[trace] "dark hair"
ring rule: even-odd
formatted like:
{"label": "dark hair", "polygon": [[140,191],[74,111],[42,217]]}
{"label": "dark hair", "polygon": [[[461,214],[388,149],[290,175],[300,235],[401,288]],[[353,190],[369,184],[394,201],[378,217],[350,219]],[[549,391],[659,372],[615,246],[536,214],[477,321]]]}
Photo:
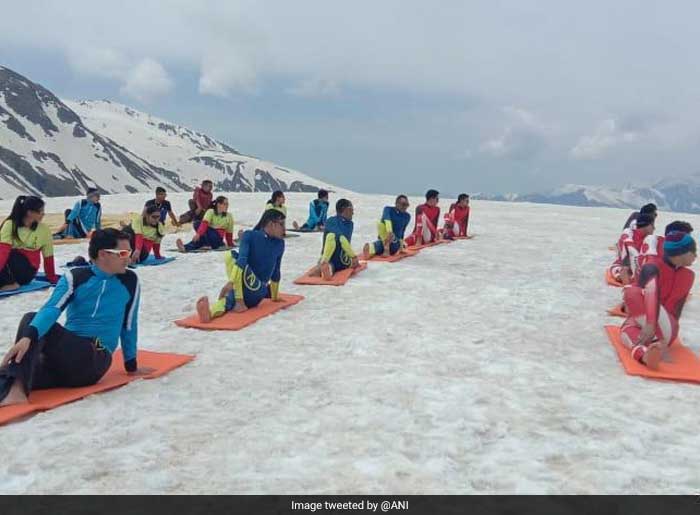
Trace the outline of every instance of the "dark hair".
{"label": "dark hair", "polygon": [[97,188],[91,187],[92,188],[88,188],[86,192],[86,197],[92,196],[96,194],[99,195],[99,191]]}
{"label": "dark hair", "polygon": [[329,192],[327,190],[323,189],[319,189],[317,193],[317,198],[322,199],[322,198],[326,198],[329,196]]}
{"label": "dark hair", "polygon": [[437,190],[431,189],[427,191],[425,196],[426,200],[427,201],[431,199],[436,198],[439,196],[439,192]]}
{"label": "dark hair", "polygon": [[227,197],[223,196],[217,196],[212,202],[209,208],[215,210],[215,214],[219,214],[216,208],[217,205],[223,203],[223,202],[228,200]]}
{"label": "dark hair", "polygon": [[93,233],[89,243],[89,256],[92,261],[96,260],[100,250],[116,249],[120,240],[125,240],[130,241],[129,235],[123,231],[111,228],[101,230],[97,230]]}
{"label": "dark hair", "polygon": [[693,232],[693,228],[691,224],[687,222],[683,221],[674,221],[666,226],[664,234],[667,235],[672,232],[681,232],[689,234]]}
{"label": "dark hair", "polygon": [[280,211],[274,209],[270,209],[265,211],[262,216],[260,220],[254,228],[253,230],[261,230],[265,228],[270,222],[275,222],[282,221],[286,219],[285,215]]}
{"label": "dark hair", "polygon": [[[34,196],[22,196],[17,197],[14,203],[10,214],[3,222],[0,227],[9,220],[13,222],[13,229],[12,233],[13,239],[20,240],[19,235],[19,228],[23,226],[24,220],[28,211],[38,212],[44,207],[45,203],[41,198]],[[31,228],[31,230],[35,230],[38,224],[34,223]]]}
{"label": "dark hair", "polygon": [[342,198],[336,202],[336,213],[339,214],[347,208],[351,206],[352,204],[349,200]]}
{"label": "dark hair", "polygon": [[206,179],[202,181],[201,185],[203,185],[208,184],[213,186],[213,182],[211,180],[207,179]]}
{"label": "dark hair", "polygon": [[657,206],[652,203],[651,203],[644,205],[640,210],[640,214],[656,214],[657,210]]}
{"label": "dark hair", "polygon": [[159,186],[155,189],[155,193],[158,194],[166,193],[166,192],[165,188]]}
{"label": "dark hair", "polygon": [[270,204],[275,205],[275,203],[280,197],[284,197],[284,193],[280,190],[277,190],[272,193],[271,199],[269,201]]}
{"label": "dark hair", "polygon": [[397,203],[401,200],[403,199],[407,201],[408,201],[408,199],[406,195],[402,194],[400,195],[398,195],[395,200],[395,203]]}
{"label": "dark hair", "polygon": [[470,195],[463,193],[459,195],[457,199],[457,202],[460,202],[464,200],[468,200]]}
{"label": "dark hair", "polygon": [[[143,213],[143,218],[144,218],[143,222],[145,223],[145,217],[152,214],[156,212],[160,215],[160,210],[157,206],[153,205],[148,205],[150,206],[146,207]],[[158,225],[156,225],[156,231],[159,237],[163,238],[165,235],[160,232],[160,218],[159,221]]]}

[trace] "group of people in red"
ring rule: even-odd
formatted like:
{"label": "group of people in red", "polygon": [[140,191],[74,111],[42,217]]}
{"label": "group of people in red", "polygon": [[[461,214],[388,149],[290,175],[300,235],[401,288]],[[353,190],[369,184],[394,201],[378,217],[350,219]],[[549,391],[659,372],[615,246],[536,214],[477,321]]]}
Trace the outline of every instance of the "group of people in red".
{"label": "group of people in red", "polygon": [[451,204],[449,210],[444,214],[443,227],[439,228],[440,222],[439,191],[432,189],[426,192],[426,201],[415,208],[415,224],[413,232],[405,238],[405,242],[408,247],[424,245],[442,239],[453,239],[457,237],[467,237],[470,208],[469,203],[469,195],[463,193],[459,195],[456,203]]}
{"label": "group of people in red", "polygon": [[655,234],[655,225],[657,217],[657,207],[653,204],[647,204],[628,218],[616,246],[617,256],[608,273],[623,286],[623,300],[621,308],[626,317],[621,327],[622,342],[630,349],[633,358],[651,369],[657,369],[665,350],[678,338],[680,317],[694,281],[694,272],[689,268],[696,259],[697,247],[692,235],[693,228],[688,222],[675,221],[667,225],[663,236]]}

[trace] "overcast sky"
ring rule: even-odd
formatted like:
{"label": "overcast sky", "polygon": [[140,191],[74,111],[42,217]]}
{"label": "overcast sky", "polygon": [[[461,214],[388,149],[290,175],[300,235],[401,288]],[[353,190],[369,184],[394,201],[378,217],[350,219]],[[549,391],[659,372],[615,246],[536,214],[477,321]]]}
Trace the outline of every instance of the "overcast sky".
{"label": "overcast sky", "polygon": [[619,185],[699,172],[700,120],[699,2],[591,1],[363,1],[260,1],[148,0],[114,2],[73,0],[69,2],[22,0],[3,5],[0,35],[0,62],[68,99],[111,99],[215,136],[244,152],[263,157],[342,186],[366,192],[420,192],[433,185],[444,192],[537,192],[569,183]]}

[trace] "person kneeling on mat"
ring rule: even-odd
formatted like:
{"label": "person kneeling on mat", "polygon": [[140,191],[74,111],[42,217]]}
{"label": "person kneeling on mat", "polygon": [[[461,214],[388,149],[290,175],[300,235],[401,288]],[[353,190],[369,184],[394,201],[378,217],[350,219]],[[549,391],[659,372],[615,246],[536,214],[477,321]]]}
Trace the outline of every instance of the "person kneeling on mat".
{"label": "person kneeling on mat", "polygon": [[440,208],[438,207],[439,199],[439,192],[432,189],[425,194],[426,202],[416,207],[416,211],[415,226],[413,232],[406,239],[407,246],[418,246],[436,241],[440,238],[440,232],[438,228],[440,213]]}
{"label": "person kneeling on mat", "polygon": [[285,247],[284,237],[285,227],[285,215],[276,210],[267,210],[262,217],[259,230],[248,230],[243,233],[238,251],[233,250],[226,254],[225,261],[228,281],[221,290],[217,302],[210,306],[208,297],[203,297],[198,300],[196,306],[200,321],[205,323],[230,311],[240,313],[257,306],[263,299],[268,298],[274,301],[279,301],[279,284],[281,277],[281,262]]}
{"label": "person kneeling on mat", "polygon": [[216,249],[224,245],[224,240],[227,247],[233,247],[233,237],[234,221],[232,216],[228,211],[229,203],[227,198],[223,196],[218,196],[205,213],[202,221],[195,221],[193,225],[196,232],[190,243],[184,245],[181,239],[176,240],[176,244],[180,252],[190,252],[206,246],[212,249]]}
{"label": "person kneeling on mat", "polygon": [[695,261],[697,252],[695,240],[689,234],[681,232],[671,232],[666,236],[663,247],[664,256],[652,258],[645,264],[640,273],[636,285],[625,286],[623,293],[625,308],[628,317],[621,326],[621,337],[626,346],[630,348],[634,359],[652,369],[657,369],[661,360],[663,351],[675,341],[679,333],[679,320],[685,303],[694,281],[695,274],[689,267]]}
{"label": "person kneeling on mat", "polygon": [[53,254],[53,241],[49,227],[42,222],[44,215],[44,201],[38,197],[30,196],[19,196],[15,201],[11,213],[0,225],[0,291],[14,290],[31,282],[36,276],[42,257],[47,280],[54,285],[59,279],[55,272],[55,266]]}
{"label": "person kneeling on mat", "polygon": [[329,195],[328,190],[320,189],[317,194],[317,199],[314,199],[309,205],[309,216],[306,222],[300,226],[295,220],[293,223],[293,229],[304,232],[323,231],[326,223],[329,204]]}
{"label": "person kneeling on mat", "polygon": [[377,226],[378,230],[378,240],[372,243],[365,244],[363,251],[364,258],[368,259],[375,255],[382,255],[386,256],[393,255],[405,249],[404,235],[411,218],[407,210],[409,206],[409,202],[406,195],[399,195],[396,199],[394,206],[386,206],[383,211],[382,217]]}
{"label": "person kneeling on mat", "polygon": [[359,259],[351,247],[351,242],[354,226],[352,219],[354,214],[353,204],[348,199],[340,199],[336,204],[336,215],[328,219],[324,230],[323,239],[322,254],[318,264],[309,272],[310,276],[319,276],[326,280],[330,280],[335,273],[348,268],[356,268],[360,266]]}
{"label": "person kneeling on mat", "polygon": [[129,235],[131,247],[133,249],[130,261],[132,265],[139,263],[147,259],[151,251],[156,259],[163,259],[160,253],[161,242],[165,234],[165,228],[160,220],[161,216],[160,207],[153,205],[146,207],[143,213],[138,215],[134,216],[130,225],[124,227],[123,231]]}
{"label": "person kneeling on mat", "polygon": [[[0,405],[26,403],[28,395],[32,390],[56,387],[76,387],[92,385],[98,382],[110,367],[113,353],[120,340],[124,361],[124,367],[130,374],[148,374],[154,370],[149,368],[139,368],[137,363],[138,316],[140,292],[138,276],[127,268],[131,252],[128,235],[114,228],[94,232],[89,244],[89,254],[93,264],[89,267],[71,269],[62,276],[48,301],[37,313],[26,313],[20,322],[15,344],[4,357],[0,366]],[[65,326],[56,323],[63,310],[67,310]]]}

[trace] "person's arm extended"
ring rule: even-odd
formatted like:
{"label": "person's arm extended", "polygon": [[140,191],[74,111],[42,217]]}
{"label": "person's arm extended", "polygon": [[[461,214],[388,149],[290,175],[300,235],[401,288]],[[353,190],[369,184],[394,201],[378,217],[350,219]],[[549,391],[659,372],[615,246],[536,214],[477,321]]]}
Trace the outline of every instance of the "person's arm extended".
{"label": "person's arm extended", "polygon": [[95,228],[97,230],[101,230],[101,214],[102,214],[101,210],[101,206],[96,206],[97,212],[96,211]]}
{"label": "person's arm extended", "polygon": [[55,266],[53,244],[53,239],[47,227],[42,224],[40,227],[46,229],[38,229],[43,231],[40,236],[42,257],[43,257],[43,265],[47,280],[52,284],[56,284],[59,278],[55,272]]}
{"label": "person's arm extended", "polygon": [[319,223],[320,219],[316,212],[316,203],[312,200],[309,205],[309,214],[308,218],[307,225],[312,228],[316,226]]}
{"label": "person's arm extended", "polygon": [[239,242],[238,258],[237,259],[229,277],[230,282],[233,283],[236,300],[243,300],[243,273],[248,263],[250,247],[251,232],[245,231]]}
{"label": "person's arm extended", "polygon": [[179,221],[172,209],[168,211],[168,214],[170,218],[173,225],[177,227],[181,226],[180,225]]}
{"label": "person's arm extended", "polygon": [[46,334],[56,322],[72,298],[73,290],[73,276],[69,270],[65,275],[60,278],[50,298],[37,313],[30,324],[26,327],[21,337],[28,337],[35,343]]}
{"label": "person's arm extended", "polygon": [[120,335],[121,346],[123,353],[124,367],[127,372],[135,372],[138,370],[137,355],[138,325],[138,316],[140,305],[140,284],[137,278],[133,301],[129,313],[127,313]]}
{"label": "person's arm extended", "polygon": [[66,221],[70,223],[74,222],[79,217],[81,209],[81,201],[77,201],[74,205],[71,211],[66,218]]}
{"label": "person's arm extended", "polygon": [[196,232],[199,236],[203,236],[207,231],[213,219],[213,214],[214,216],[213,210],[209,209],[211,210],[207,210],[201,222],[200,223]]}
{"label": "person's arm extended", "polygon": [[234,221],[232,215],[229,214],[228,219],[227,227],[225,229],[225,240],[228,247],[233,247],[234,241],[233,243],[233,239]]}
{"label": "person's arm extended", "polygon": [[345,254],[351,258],[355,258],[356,254],[352,248],[352,247],[350,243],[345,236],[341,235],[339,239],[340,241],[341,247],[345,253]]}
{"label": "person's arm extended", "polygon": [[9,220],[2,224],[0,231],[0,270],[2,270],[6,265],[13,247],[13,223]]}
{"label": "person's arm extended", "polygon": [[335,237],[336,237],[335,233],[331,233],[329,232],[325,238],[321,260],[324,262],[329,262],[333,255],[335,251],[336,247]]}

